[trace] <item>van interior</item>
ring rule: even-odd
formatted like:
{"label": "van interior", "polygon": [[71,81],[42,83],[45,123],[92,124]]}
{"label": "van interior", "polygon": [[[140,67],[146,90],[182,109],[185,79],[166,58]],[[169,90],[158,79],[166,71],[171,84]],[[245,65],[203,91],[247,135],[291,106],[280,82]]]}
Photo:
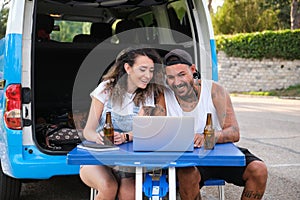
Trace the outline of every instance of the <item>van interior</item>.
{"label": "van interior", "polygon": [[53,130],[53,125],[62,125],[77,130],[81,140],[82,133],[89,110],[91,100],[90,93],[98,84],[102,76],[112,65],[116,57],[121,50],[129,47],[141,45],[154,47],[162,57],[169,50],[176,48],[183,48],[189,52],[193,51],[192,21],[189,16],[186,2],[182,0],[116,0],[112,1],[106,0],[38,0],[33,17],[35,22],[32,28],[32,77],[31,83],[32,99],[32,120],[34,139],[40,150],[48,154],[66,154],[78,144],[78,140],[71,141],[63,144],[49,143],[49,131]]}

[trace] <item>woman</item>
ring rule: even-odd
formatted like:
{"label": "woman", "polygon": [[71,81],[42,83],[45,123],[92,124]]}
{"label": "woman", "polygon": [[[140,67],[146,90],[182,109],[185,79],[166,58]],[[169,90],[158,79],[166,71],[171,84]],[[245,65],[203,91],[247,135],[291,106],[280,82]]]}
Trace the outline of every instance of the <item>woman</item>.
{"label": "woman", "polygon": [[[89,114],[86,126],[83,131],[84,137],[88,140],[98,143],[103,143],[103,134],[102,130],[105,120],[106,111],[111,111],[113,125],[115,130],[114,137],[114,144],[118,145],[123,143],[132,141],[132,117],[140,112],[142,107],[154,107],[154,97],[162,92],[163,85],[162,82],[162,67],[159,56],[155,51],[149,48],[142,48],[140,49],[127,49],[122,51],[118,56],[114,65],[103,78],[101,83],[91,94],[92,100]],[[114,169],[108,166],[97,166],[87,165],[80,168],[80,176],[83,182],[90,187],[97,189],[98,193],[96,199],[108,199],[115,200],[117,196],[119,200],[128,199],[135,199],[135,187],[134,174],[119,170]]]}

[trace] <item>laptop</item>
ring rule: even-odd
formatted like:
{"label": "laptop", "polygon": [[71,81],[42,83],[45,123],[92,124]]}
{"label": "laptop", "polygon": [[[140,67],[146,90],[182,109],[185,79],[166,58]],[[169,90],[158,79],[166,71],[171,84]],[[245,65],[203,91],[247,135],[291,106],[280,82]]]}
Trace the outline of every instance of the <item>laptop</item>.
{"label": "laptop", "polygon": [[133,116],[133,151],[179,151],[177,152],[194,151],[194,118],[186,116],[181,117],[159,116]]}

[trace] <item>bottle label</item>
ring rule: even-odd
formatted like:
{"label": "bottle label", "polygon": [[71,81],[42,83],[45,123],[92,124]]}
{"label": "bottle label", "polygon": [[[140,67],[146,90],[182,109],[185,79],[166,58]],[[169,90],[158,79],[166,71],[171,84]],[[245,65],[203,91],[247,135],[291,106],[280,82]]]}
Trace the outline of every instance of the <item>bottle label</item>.
{"label": "bottle label", "polygon": [[204,134],[204,149],[210,150],[214,149],[215,143],[215,138],[214,131],[205,131]]}
{"label": "bottle label", "polygon": [[105,128],[103,129],[104,135],[104,144],[107,145],[114,145],[114,132],[113,128]]}

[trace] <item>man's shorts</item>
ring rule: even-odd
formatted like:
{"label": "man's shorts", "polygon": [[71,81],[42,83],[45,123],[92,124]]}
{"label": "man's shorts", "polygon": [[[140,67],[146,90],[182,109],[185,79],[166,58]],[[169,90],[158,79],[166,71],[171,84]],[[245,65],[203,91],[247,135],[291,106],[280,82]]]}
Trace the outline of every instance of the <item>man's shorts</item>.
{"label": "man's shorts", "polygon": [[245,186],[245,181],[242,179],[244,171],[245,171],[246,167],[250,163],[253,161],[263,161],[257,157],[250,152],[249,150],[244,148],[238,147],[243,154],[245,155],[246,165],[246,166],[241,167],[205,167],[201,166],[197,167],[200,173],[201,177],[200,187],[204,186],[204,181],[205,181],[212,178],[221,179],[225,180],[227,183],[231,183],[238,186]]}

